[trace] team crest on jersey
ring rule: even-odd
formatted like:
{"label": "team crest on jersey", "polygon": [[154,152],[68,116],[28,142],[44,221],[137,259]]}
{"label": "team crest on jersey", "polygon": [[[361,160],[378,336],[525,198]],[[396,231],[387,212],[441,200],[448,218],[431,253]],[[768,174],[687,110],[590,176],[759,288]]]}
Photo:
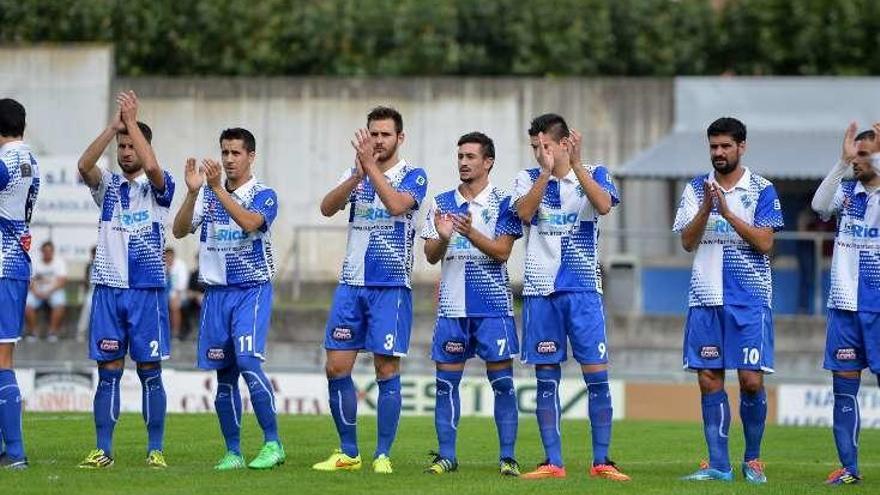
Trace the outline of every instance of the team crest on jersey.
{"label": "team crest on jersey", "polygon": [[700,357],[704,359],[711,360],[720,358],[720,351],[718,346],[702,346],[700,353]]}
{"label": "team crest on jersey", "polygon": [[580,185],[580,184],[576,186],[575,191],[579,198],[580,196],[581,198],[585,196],[585,192],[582,185]]}
{"label": "team crest on jersey", "polygon": [[449,354],[463,354],[465,351],[465,343],[458,341],[446,341],[444,344],[444,351]]}
{"label": "team crest on jersey", "polygon": [[99,342],[99,349],[103,352],[115,352],[120,350],[120,343],[118,340],[110,339],[101,339]]}
{"label": "team crest on jersey", "polygon": [[537,343],[536,349],[537,353],[542,354],[551,354],[557,352],[558,346],[555,341],[541,341]]}
{"label": "team crest on jersey", "polygon": [[209,348],[207,351],[206,356],[208,360],[219,361],[225,359],[225,350],[222,348]]}
{"label": "team crest on jersey", "polygon": [[857,354],[855,348],[838,348],[836,351],[836,360],[841,361],[852,361],[857,359]]}
{"label": "team crest on jersey", "polygon": [[740,196],[740,200],[744,208],[749,208],[750,206],[753,202],[753,200],[750,195],[746,194],[744,194]]}
{"label": "team crest on jersey", "polygon": [[352,340],[353,337],[351,329],[342,327],[338,327],[333,330],[332,335],[332,339],[339,341],[347,341]]}
{"label": "team crest on jersey", "polygon": [[487,209],[483,209],[481,215],[483,222],[487,224],[491,221],[492,217],[491,212]]}

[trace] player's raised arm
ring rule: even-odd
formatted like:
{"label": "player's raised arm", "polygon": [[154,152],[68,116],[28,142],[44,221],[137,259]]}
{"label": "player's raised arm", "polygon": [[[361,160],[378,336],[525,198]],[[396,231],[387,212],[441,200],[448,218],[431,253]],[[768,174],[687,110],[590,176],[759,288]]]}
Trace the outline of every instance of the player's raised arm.
{"label": "player's raised arm", "polygon": [[515,206],[518,217],[524,222],[529,223],[537,212],[547,186],[551,177],[554,166],[554,161],[552,153],[549,147],[548,137],[542,132],[538,134],[538,144],[533,146],[537,153],[536,154],[540,167],[540,172],[538,176],[527,193],[518,198],[515,203]]}
{"label": "player's raised arm", "polygon": [[78,162],[78,170],[84,182],[92,189],[96,188],[100,185],[102,170],[97,166],[97,162],[117,133],[126,129],[121,117],[121,111],[117,110],[114,114],[109,124],[84,151]]}
{"label": "player's raised arm", "polygon": [[253,232],[263,227],[266,222],[266,218],[262,214],[252,210],[248,210],[237,202],[226,189],[222,180],[222,166],[217,161],[210,159],[205,159],[202,161],[206,182],[222,205],[226,210],[234,221],[246,232]]}
{"label": "player's raised arm", "polygon": [[[725,197],[720,187],[716,185],[712,189],[713,201],[717,204],[718,212],[734,229],[741,237],[759,252],[762,254],[767,254],[771,251],[774,244],[774,229],[768,226],[752,225],[736,215],[728,206]],[[759,208],[762,201],[759,198]],[[756,223],[758,216],[758,212],[756,212]],[[778,198],[774,201],[778,204]],[[769,187],[766,189],[773,189]]]}
{"label": "player's raised arm", "polygon": [[378,166],[377,160],[380,154],[375,151],[375,144],[372,137],[367,129],[359,129],[356,133],[352,145],[357,152],[358,160],[363,168],[364,172],[369,178],[377,194],[390,215],[397,216],[405,214],[415,206],[416,200],[412,194],[395,189],[388,181]]}
{"label": "player's raised arm", "polygon": [[[694,251],[698,246],[703,237],[713,204],[713,189],[718,187],[706,179],[703,183],[703,198],[699,205],[699,207],[687,223],[681,230],[681,240],[683,248],[688,252]],[[694,198],[689,197],[688,191],[685,191],[685,195],[682,200],[682,204],[679,209],[678,215],[685,215],[689,205],[694,202]]]}
{"label": "player's raised arm", "polygon": [[452,221],[451,215],[442,213],[436,204],[432,204],[427,213],[422,236],[425,240],[424,251],[427,261],[432,265],[442,260],[447,250],[450,239],[454,231],[454,225]]}
{"label": "player's raised arm", "polygon": [[185,181],[187,188],[187,193],[182,204],[175,217],[172,229],[174,237],[179,239],[185,237],[192,231],[194,212],[199,193],[203,185],[204,181],[203,173],[198,166],[195,158],[188,158],[185,167]]}
{"label": "player's raised arm", "polygon": [[587,198],[593,206],[596,212],[600,215],[604,215],[610,212],[614,202],[611,193],[596,180],[587,170],[582,164],[581,159],[582,135],[572,128],[569,137],[565,140],[569,149],[570,164]]}
{"label": "player's raised arm", "polygon": [[122,120],[131,139],[137,156],[142,160],[144,173],[157,191],[165,191],[165,177],[162,169],[159,165],[152,147],[138,124],[137,115],[139,103],[136,95],[133,91],[121,92],[117,97],[117,102],[120,107]]}
{"label": "player's raised arm", "polygon": [[348,173],[346,178],[340,180],[335,187],[328,192],[322,200],[320,207],[321,213],[326,217],[331,217],[344,209],[346,204],[350,201],[351,194],[363,178],[364,174],[363,168],[357,156],[355,158],[355,167]]}

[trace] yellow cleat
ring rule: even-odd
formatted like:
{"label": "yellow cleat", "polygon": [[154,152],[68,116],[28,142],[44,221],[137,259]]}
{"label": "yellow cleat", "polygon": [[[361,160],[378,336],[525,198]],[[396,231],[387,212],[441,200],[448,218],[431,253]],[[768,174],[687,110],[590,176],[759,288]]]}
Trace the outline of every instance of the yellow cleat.
{"label": "yellow cleat", "polygon": [[159,450],[153,450],[149,452],[146,462],[149,467],[153,468],[162,469],[167,468],[167,464],[165,460],[163,452]]}
{"label": "yellow cleat", "polygon": [[383,474],[393,474],[393,469],[392,464],[390,458],[383,454],[372,461],[374,473]]}
{"label": "yellow cleat", "polygon": [[312,469],[320,471],[352,471],[359,470],[362,465],[361,458],[359,455],[355,457],[350,457],[337,448],[330,457],[324,461],[317,463],[312,466]]}

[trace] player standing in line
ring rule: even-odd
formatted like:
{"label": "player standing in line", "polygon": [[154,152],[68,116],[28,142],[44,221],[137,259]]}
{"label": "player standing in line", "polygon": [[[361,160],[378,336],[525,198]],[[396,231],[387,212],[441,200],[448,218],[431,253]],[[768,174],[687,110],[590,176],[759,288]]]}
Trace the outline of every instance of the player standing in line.
{"label": "player standing in line", "polygon": [[0,305],[3,309],[0,313],[0,467],[13,470],[26,469],[28,465],[23,443],[21,394],[13,367],[13,356],[16,343],[20,341],[31,269],[31,260],[28,254],[31,243],[29,228],[32,212],[36,202],[40,185],[39,167],[32,151],[23,141],[26,119],[26,109],[14,99],[4,98],[0,100],[0,241]]}
{"label": "player standing in line", "polygon": [[173,231],[177,239],[199,231],[199,277],[205,289],[198,343],[198,367],[217,371],[217,392],[214,404],[228,451],[215,466],[218,471],[245,468],[240,446],[242,406],[238,378],[243,377],[249,391],[253,409],[264,434],[264,444],[258,455],[246,466],[253,469],[269,469],[284,463],[286,456],[278,435],[273,387],[262,369],[271,316],[273,291],[271,280],[275,274],[270,229],[278,212],[277,193],[258,181],[252,172],[257,146],[253,134],[242,127],[223,130],[219,139],[223,165],[211,159],[204,159],[200,170],[194,158],[187,159],[185,176],[187,194],[174,220]]}
{"label": "player standing in line", "polygon": [[619,202],[616,188],[607,169],[600,165],[583,165],[580,160],[581,135],[570,131],[563,117],[555,114],[545,114],[534,119],[529,130],[530,142],[539,167],[521,171],[516,177],[513,197],[517,214],[525,225],[526,249],[524,288],[522,362],[534,365],[537,381],[537,418],[546,459],[536,470],[522,475],[526,479],[562,478],[566,476],[561,453],[559,385],[561,377],[561,363],[567,359],[567,345],[570,340],[574,357],[580,365],[588,389],[593,458],[589,475],[617,481],[629,480],[608,457],[611,435],[613,411],[607,371],[607,343],[598,262],[598,219]]}
{"label": "player standing in line", "polygon": [[[833,432],[841,466],[827,477],[827,484],[854,484],[861,481],[858,465],[858,443],[860,420],[858,396],[862,369],[867,368],[880,379],[880,192],[880,158],[872,168],[872,153],[880,152],[880,122],[873,129],[856,134],[857,126],[852,122],[845,133],[841,159],[819,186],[812,201],[812,208],[826,220],[835,214],[839,220],[832,262],[830,289],[828,299],[827,332],[824,368],[832,372],[834,397]],[[853,179],[843,179],[844,173],[853,171]]]}
{"label": "player standing in line", "polygon": [[474,132],[462,136],[458,142],[457,163],[461,185],[437,196],[430,202],[421,236],[425,239],[425,254],[430,264],[442,261],[438,314],[433,341],[432,359],[436,362],[436,390],[435,423],[440,450],[425,472],[439,474],[457,470],[456,439],[461,407],[459,388],[466,360],[477,355],[486,362],[486,373],[495,394],[494,415],[500,443],[499,468],[502,475],[519,476],[519,468],[514,452],[518,423],[518,413],[513,379],[512,360],[520,350],[513,313],[512,297],[506,264],[515,240],[522,236],[522,224],[510,205],[510,196],[489,183],[489,174],[495,162],[494,142],[485,134]]}
{"label": "player standing in line", "polygon": [[322,200],[321,213],[328,218],[350,205],[347,252],[326,327],[324,346],[327,354],[326,368],[330,408],[340,439],[340,447],[326,460],[313,465],[313,469],[322,471],[355,470],[361,467],[356,431],[357,395],[350,373],[359,350],[372,351],[379,392],[377,408],[378,440],[372,467],[376,473],[392,473],[390,450],[397,431],[401,407],[399,366],[408,349],[412,317],[412,300],[410,285],[416,215],[427,189],[427,177],[423,169],[414,167],[398,156],[399,148],[404,142],[402,115],[393,108],[377,107],[367,115],[367,128],[358,131],[352,144],[356,148],[355,166],[344,172],[338,183]]}
{"label": "player standing in line", "polygon": [[[105,468],[113,466],[112,435],[120,412],[120,382],[124,369],[124,357],[128,353],[137,364],[137,373],[142,384],[143,415],[148,431],[147,465],[157,468],[166,468],[163,449],[166,396],[161,377],[161,361],[170,358],[170,339],[163,255],[165,236],[164,228],[175,187],[172,176],[161,168],[151,146],[152,132],[146,124],[137,121],[138,101],[133,91],[127,91],[116,97],[119,107],[110,124],[85,150],[78,164],[79,172],[100,210],[97,249],[91,278],[95,286],[92,300],[88,356],[98,362],[98,383],[94,399],[94,416],[97,445],[80,464],[80,468]],[[111,172],[96,166],[96,162],[115,136],[117,143],[117,161],[122,173]]]}
{"label": "player standing in line", "polygon": [[684,479],[696,481],[733,481],[728,449],[730,407],[724,386],[726,369],[737,369],[740,388],[740,413],[746,443],[742,469],[745,479],[751,483],[766,483],[764,464],[758,459],[768,411],[762,373],[772,373],[774,336],[771,306],[771,271],[768,254],[774,245],[774,233],[784,226],[779,199],[772,183],[740,164],[746,149],[746,128],[739,120],[725,117],[717,120],[708,127],[707,134],[713,171],[693,178],[686,186],[675,219],[673,230],[680,234],[684,250],[695,253],[689,293],[689,308],[684,329],[683,364],[685,369],[697,372],[701,396],[704,430],[710,460]]}

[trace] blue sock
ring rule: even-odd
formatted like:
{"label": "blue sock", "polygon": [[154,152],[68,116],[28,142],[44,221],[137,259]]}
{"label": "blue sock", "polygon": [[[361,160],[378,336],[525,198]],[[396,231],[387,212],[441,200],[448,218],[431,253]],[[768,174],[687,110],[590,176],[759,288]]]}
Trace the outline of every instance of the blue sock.
{"label": "blue sock", "polygon": [[330,408],[340,440],[340,449],[348,456],[355,457],[359,454],[357,442],[357,394],[351,375],[335,378],[328,378],[329,402]]}
{"label": "blue sock", "polygon": [[512,367],[500,370],[486,372],[494,393],[494,415],[500,446],[499,459],[510,458],[515,459],[515,445],[518,427],[518,418],[517,399],[514,385]]}
{"label": "blue sock", "polygon": [[98,373],[99,379],[93,403],[93,411],[97,438],[96,447],[104,451],[107,456],[112,456],[112,439],[115,426],[119,416],[120,406],[120,382],[124,369],[111,369],[99,367]]}
{"label": "blue sock", "polygon": [[713,393],[702,395],[702,414],[704,426],[704,433],[708,448],[710,467],[726,473],[731,470],[728,449],[728,437],[730,422],[730,409],[726,391],[723,389]]}
{"label": "blue sock", "polygon": [[10,460],[22,460],[25,456],[22,431],[22,418],[21,395],[14,371],[10,369],[0,369],[0,431],[5,448]]}
{"label": "blue sock", "polygon": [[383,454],[390,457],[390,450],[393,442],[396,436],[400,415],[402,403],[400,392],[400,376],[396,375],[392,377],[384,380],[378,380],[379,393],[377,406],[378,438],[375,457]]}
{"label": "blue sock", "polygon": [[217,370],[218,385],[214,403],[220,426],[226,445],[227,451],[240,455],[240,437],[242,409],[242,404],[239,386],[239,371],[236,364],[226,368]]}
{"label": "blue sock", "polygon": [[590,419],[593,457],[593,465],[606,464],[611,437],[612,427],[613,410],[607,370],[594,373],[584,373],[583,377],[586,384],[589,398],[588,413]]}
{"label": "blue sock", "polygon": [[163,442],[167,404],[166,395],[161,376],[162,370],[160,366],[149,369],[136,369],[142,385],[142,413],[147,428],[148,438],[148,452],[155,450],[163,450]]}
{"label": "blue sock", "polygon": [[834,405],[833,414],[833,433],[841,465],[854,474],[858,474],[858,441],[860,429],[858,395],[861,380],[857,378],[850,378],[834,375],[833,380]]}
{"label": "blue sock", "polygon": [[264,435],[264,442],[274,442],[279,440],[276,415],[275,400],[272,385],[264,373],[259,358],[238,356],[237,363],[241,373],[248,387],[252,406]]}
{"label": "blue sock", "polygon": [[435,415],[435,427],[438,439],[439,449],[439,455],[446,459],[456,459],[456,444],[457,428],[459,423],[461,406],[459,386],[464,371],[450,371],[436,370]]}
{"label": "blue sock", "polygon": [[743,425],[745,440],[745,446],[744,461],[748,462],[759,458],[760,454],[761,444],[766,422],[767,412],[766,391],[762,388],[758,393],[752,394],[741,391],[740,398],[740,411],[741,421]]}
{"label": "blue sock", "polygon": [[536,394],[537,407],[536,412],[540,434],[547,460],[551,464],[562,467],[563,463],[561,451],[560,422],[561,411],[558,388],[561,377],[561,369],[559,365],[551,367],[542,367],[536,368],[537,389]]}

